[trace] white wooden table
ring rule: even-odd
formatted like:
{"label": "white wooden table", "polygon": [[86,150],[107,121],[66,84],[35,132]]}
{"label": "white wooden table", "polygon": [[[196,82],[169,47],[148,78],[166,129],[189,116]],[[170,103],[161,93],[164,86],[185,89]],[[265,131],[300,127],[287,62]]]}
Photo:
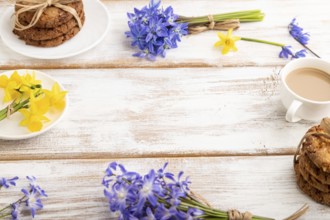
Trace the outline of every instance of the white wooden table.
{"label": "white wooden table", "polygon": [[[12,51],[0,40],[0,71],[25,68],[41,70],[59,80],[69,92],[70,103],[69,112],[61,123],[47,133],[32,139],[21,141],[0,141],[0,176],[17,176],[36,175],[49,196],[44,202],[45,207],[35,219],[108,219],[108,204],[103,195],[102,178],[108,163],[114,161],[122,163],[128,168],[142,173],[161,166],[168,160],[170,172],[182,170],[191,177],[193,190],[204,196],[214,207],[225,209],[235,208],[242,211],[248,210],[258,215],[280,219],[289,215],[305,203],[310,205],[309,211],[300,219],[309,220],[330,219],[330,209],[313,201],[303,194],[296,186],[292,161],[296,146],[307,129],[318,122],[302,121],[298,123],[287,123],[284,118],[285,110],[280,103],[278,87],[279,71],[289,61],[278,58],[279,48],[267,45],[244,42],[237,42],[239,51],[228,56],[222,56],[219,50],[212,48],[217,39],[216,32],[211,31],[197,35],[184,37],[178,49],[170,50],[165,59],[159,58],[154,63],[130,56],[135,51],[123,34],[127,29],[126,11],[132,11],[134,5],[139,8],[149,2],[140,0],[103,0],[111,15],[111,30],[103,42],[90,51],[75,57],[59,60],[40,60],[24,57]],[[172,5],[178,14],[191,15],[201,15],[251,9],[261,9],[267,14],[263,22],[242,24],[235,35],[277,41],[301,48],[288,34],[287,26],[296,15],[303,27],[312,34],[310,45],[322,58],[330,60],[330,15],[327,1],[292,0],[288,1],[239,0],[235,1],[225,0],[163,0],[163,6]],[[0,0],[0,15],[9,7],[8,1]],[[0,197],[0,203],[7,200]]]}

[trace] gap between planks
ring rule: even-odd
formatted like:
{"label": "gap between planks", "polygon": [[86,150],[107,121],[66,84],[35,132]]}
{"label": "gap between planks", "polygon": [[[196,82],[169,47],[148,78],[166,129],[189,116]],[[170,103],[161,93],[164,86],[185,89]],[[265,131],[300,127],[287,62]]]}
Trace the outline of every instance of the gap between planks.
{"label": "gap between planks", "polygon": [[208,157],[212,158],[221,157],[254,157],[258,156],[262,157],[269,156],[293,156],[295,153],[295,149],[291,148],[283,150],[279,152],[270,152],[264,151],[266,152],[250,153],[231,153],[233,152],[227,153],[208,153],[202,154],[198,153],[176,154],[155,154],[133,155],[135,156],[129,155],[125,155],[121,154],[113,155],[115,154],[101,152],[95,153],[82,153],[60,154],[53,153],[51,154],[44,154],[32,155],[34,156],[28,154],[15,156],[11,155],[8,157],[5,156],[1,158],[1,161],[10,161],[33,160],[92,160],[99,159],[97,160],[118,159],[136,159],[159,158],[199,158]]}
{"label": "gap between planks", "polygon": [[[0,70],[4,70],[27,69],[50,69],[54,70],[59,69],[57,70],[72,69],[134,69],[138,68],[153,69],[158,68],[156,69],[165,68],[169,69],[182,68],[218,68],[220,67],[225,68],[252,67],[256,67],[255,63],[250,63],[242,65],[240,64],[226,64],[218,65],[210,63],[197,62],[179,63],[172,63],[162,62],[156,65],[153,63],[147,64],[145,63],[141,64],[137,64],[140,62],[136,62],[137,66],[131,63],[127,64],[121,62],[119,63],[101,63],[79,64],[71,64],[67,65],[52,63],[39,64],[33,65],[29,64],[25,65],[14,65],[6,64],[0,66]],[[285,65],[275,64],[268,64],[256,66],[262,68],[270,67],[269,68],[277,67],[281,68]]]}

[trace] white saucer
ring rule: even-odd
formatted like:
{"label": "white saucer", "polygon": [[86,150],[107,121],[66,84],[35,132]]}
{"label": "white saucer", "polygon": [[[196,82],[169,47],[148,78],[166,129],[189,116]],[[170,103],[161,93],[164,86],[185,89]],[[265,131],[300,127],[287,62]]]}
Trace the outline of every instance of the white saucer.
{"label": "white saucer", "polygon": [[[0,122],[0,139],[9,140],[17,140],[31,138],[41,134],[47,131],[57,124],[63,117],[68,107],[68,99],[66,95],[66,105],[63,111],[50,112],[46,113],[46,117],[50,119],[50,122],[45,123],[41,131],[35,132],[31,132],[25,127],[19,125],[20,121],[23,120],[23,116],[21,113],[17,112],[13,114],[8,118],[4,119]],[[21,75],[34,72],[37,79],[41,80],[43,88],[50,90],[52,89],[53,84],[57,82],[62,90],[65,90],[61,84],[51,77],[42,72],[34,70],[16,70]],[[0,87],[0,110],[6,107],[10,103],[3,103],[4,89]],[[0,74],[0,75],[6,75],[9,77],[15,70],[11,70]]]}
{"label": "white saucer", "polygon": [[24,41],[19,39],[17,35],[13,34],[14,20],[13,13],[14,15],[14,7],[8,9],[1,18],[0,25],[0,35],[4,43],[15,52],[29,57],[41,59],[56,59],[65,58],[77,55],[86,51],[94,47],[104,39],[110,27],[110,17],[107,8],[98,0],[83,0],[85,15],[85,23],[79,33],[71,39],[59,46],[51,48],[43,48],[34,46],[26,45]]}

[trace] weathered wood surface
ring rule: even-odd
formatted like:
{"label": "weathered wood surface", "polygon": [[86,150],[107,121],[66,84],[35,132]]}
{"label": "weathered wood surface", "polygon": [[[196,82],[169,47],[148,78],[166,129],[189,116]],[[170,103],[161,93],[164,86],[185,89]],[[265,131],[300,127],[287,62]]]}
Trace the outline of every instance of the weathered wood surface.
{"label": "weathered wood surface", "polygon": [[[105,40],[95,48],[81,55],[72,58],[53,61],[31,59],[13,52],[0,41],[0,69],[28,68],[114,68],[137,67],[211,67],[234,66],[266,66],[283,65],[287,62],[278,58],[280,48],[272,46],[247,42],[238,42],[239,51],[231,56],[222,56],[219,51],[212,46],[217,40],[216,32],[212,31],[197,35],[184,37],[178,49],[169,51],[166,59],[159,58],[156,62],[151,62],[132,57],[131,55],[136,50],[131,48],[129,40],[125,38],[124,32],[128,30],[126,13],[133,10],[133,6],[140,8],[149,1],[124,1],[113,0],[104,2],[110,13],[111,19],[111,29]],[[321,57],[330,59],[330,52],[327,45],[330,45],[330,29],[326,28],[330,21],[327,4],[325,0],[311,1],[307,0],[297,1],[260,1],[250,1],[242,0],[236,1],[200,0],[194,1],[182,0],[178,1],[172,0],[163,0],[163,6],[172,5],[176,13],[190,16],[205,15],[216,13],[254,9],[262,9],[266,15],[264,22],[242,24],[239,30],[234,34],[241,36],[271,40],[294,46],[297,50],[302,48],[288,34],[287,26],[295,15],[304,26],[305,30],[310,32],[312,36],[310,47],[319,53]],[[8,6],[7,1],[1,0],[0,5],[0,16]]]}
{"label": "weathered wood surface", "polygon": [[[226,210],[234,208],[243,211],[250,211],[255,214],[281,219],[288,216],[306,203],[310,206],[309,211],[300,220],[311,220],[330,219],[330,213],[328,207],[316,203],[300,192],[296,185],[292,162],[292,156],[276,156],[262,157],[224,157],[202,158],[184,158],[128,159],[121,159],[116,161],[125,165],[128,170],[136,171],[142,174],[153,168],[158,169],[167,161],[169,162],[168,171],[176,173],[184,169],[192,182],[191,188],[210,202],[212,206]],[[9,161],[0,163],[1,175],[7,176],[18,175],[23,178],[28,174],[38,176],[38,182],[48,192],[48,198],[44,200],[45,209],[41,211],[36,219],[50,220],[57,219],[109,219],[107,202],[103,195],[102,178],[108,163],[115,160],[108,158],[103,160],[72,160],[38,161]],[[0,204],[8,201],[13,192],[2,191],[4,196],[0,198]]]}
{"label": "weathered wood surface", "polygon": [[[204,196],[214,207],[225,209],[235,208],[243,211],[248,210],[256,214],[281,219],[289,215],[305,203],[311,207],[302,220],[330,219],[329,208],[316,203],[300,192],[295,183],[292,161],[296,145],[308,128],[318,122],[302,121],[298,123],[288,123],[284,120],[285,110],[281,104],[279,94],[279,71],[288,61],[277,58],[280,49],[273,46],[238,41],[239,52],[224,56],[212,46],[217,39],[216,32],[212,31],[184,38],[177,49],[168,52],[166,59],[159,58],[155,63],[131,57],[134,52],[123,33],[127,30],[126,12],[147,4],[145,0],[103,0],[111,15],[111,30],[103,42],[90,51],[72,58],[55,60],[39,60],[25,57],[13,52],[0,40],[0,67],[2,71],[22,68],[39,69],[59,80],[69,91],[69,112],[57,126],[41,136],[23,141],[0,141],[0,177],[35,175],[50,197],[45,202],[45,208],[36,219],[109,219],[107,205],[101,184],[103,173],[108,163],[115,160],[139,172],[160,167],[166,161],[170,162],[169,170],[175,172],[182,170],[191,177],[193,190]],[[328,3],[324,0],[311,1],[305,0],[298,1],[228,0],[163,0],[163,6],[172,5],[176,13],[184,15],[205,15],[214,13],[252,9],[261,9],[267,14],[263,22],[244,24],[234,35],[277,41],[291,45],[298,50],[302,48],[288,35],[287,26],[295,15],[312,36],[310,45],[321,57],[330,60],[330,37]],[[12,191],[1,191],[0,206],[13,195]],[[0,16],[10,6],[6,0],[0,0]]]}
{"label": "weathered wood surface", "polygon": [[6,141],[0,140],[0,159],[6,160],[17,159],[41,159],[123,157],[196,156],[236,155],[249,154],[292,154],[295,150],[296,146],[300,139],[313,122],[287,123],[284,118],[285,110],[280,101],[278,84],[279,84],[278,74],[279,68],[244,67],[240,68],[164,69],[155,70],[151,69],[67,70],[43,70],[64,84],[69,92],[70,105],[68,113],[62,122],[53,129],[46,133],[33,139],[18,141]]}

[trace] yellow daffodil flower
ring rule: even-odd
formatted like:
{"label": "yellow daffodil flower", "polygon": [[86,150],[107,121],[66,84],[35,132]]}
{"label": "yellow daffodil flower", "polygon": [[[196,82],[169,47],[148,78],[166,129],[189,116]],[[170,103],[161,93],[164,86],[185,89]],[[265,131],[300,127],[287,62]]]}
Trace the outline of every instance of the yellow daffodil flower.
{"label": "yellow daffodil flower", "polygon": [[65,97],[67,93],[67,91],[61,91],[60,87],[57,82],[53,86],[51,91],[46,89],[43,90],[47,98],[48,97],[50,101],[50,106],[55,108],[59,110],[63,110],[66,104],[65,99]]}
{"label": "yellow daffodil flower", "polygon": [[[10,108],[6,107],[0,111],[0,121],[17,111],[23,115],[23,120],[20,121],[20,126],[25,126],[29,131],[34,132],[42,130],[45,123],[50,121],[46,115],[51,109],[62,110],[66,107],[66,101],[65,97],[67,93],[66,91],[62,91],[58,83],[54,83],[51,90],[43,89],[41,80],[37,80],[34,72],[23,75],[19,75],[17,71],[14,71],[10,77],[5,75],[0,75],[0,88],[4,88],[4,102],[11,101]],[[15,108],[15,111],[10,110]]]}
{"label": "yellow daffodil flower", "polygon": [[46,114],[51,113],[49,111],[54,109],[59,110],[63,110],[66,105],[66,101],[65,97],[67,93],[66,91],[62,91],[58,83],[54,83],[51,90],[43,89],[41,80],[36,79],[36,76],[34,72],[30,73],[28,72],[24,75],[20,76],[16,70],[10,76],[2,75],[0,77],[0,88],[4,88],[4,102],[11,101],[10,108],[7,107],[0,110],[0,121],[6,118],[17,111],[23,115],[23,120],[20,121],[20,126],[25,126],[29,131],[34,132],[42,130],[45,123],[50,121],[46,115]]}
{"label": "yellow daffodil flower", "polygon": [[25,108],[21,109],[18,111],[23,114],[24,118],[20,123],[21,126],[25,126],[32,132],[36,132],[41,130],[43,126],[43,122],[48,122],[49,120],[48,118],[43,115],[35,114],[33,113],[31,109],[30,110]]}
{"label": "yellow daffodil flower", "polygon": [[6,88],[7,85],[9,80],[7,76],[5,75],[1,75],[0,78],[0,87],[2,88]]}
{"label": "yellow daffodil flower", "polygon": [[50,101],[48,97],[44,96],[39,96],[37,97],[31,96],[29,102],[30,107],[31,111],[37,114],[44,114],[48,112],[50,107]]}
{"label": "yellow daffodil flower", "polygon": [[232,36],[232,33],[233,29],[229,29],[226,35],[220,32],[218,32],[218,36],[220,40],[215,43],[214,46],[217,47],[223,47],[222,51],[221,51],[224,55],[228,53],[230,50],[235,51],[237,51],[237,47],[235,46],[235,42],[241,39],[241,38],[236,36]]}
{"label": "yellow daffodil flower", "polygon": [[33,72],[32,74],[28,74],[28,73],[22,76],[21,78],[24,85],[32,86],[37,85],[41,85],[41,80],[36,79],[35,73]]}
{"label": "yellow daffodil flower", "polygon": [[41,80],[37,80],[35,77],[35,73],[33,71],[32,75],[28,73],[21,77],[22,81],[22,85],[19,90],[20,90],[21,93],[24,94],[24,98],[26,98],[32,95],[32,94],[36,94],[36,93],[38,89],[37,87],[40,87],[41,89]]}
{"label": "yellow daffodil flower", "polygon": [[20,88],[22,84],[22,80],[20,75],[19,75],[16,70],[11,76],[9,79],[7,76],[3,75],[0,78],[0,87],[3,88],[4,88],[5,92],[3,102],[7,102],[15,99],[21,96],[21,94],[19,91]]}
{"label": "yellow daffodil flower", "polygon": [[19,112],[23,114],[24,118],[20,123],[21,126],[25,126],[32,132],[36,132],[41,130],[44,122],[49,122],[50,120],[45,116],[43,115],[49,110],[50,102],[49,104],[49,99],[46,97],[36,97],[38,98],[31,97],[30,100],[30,105],[29,109],[24,108],[19,110]]}

